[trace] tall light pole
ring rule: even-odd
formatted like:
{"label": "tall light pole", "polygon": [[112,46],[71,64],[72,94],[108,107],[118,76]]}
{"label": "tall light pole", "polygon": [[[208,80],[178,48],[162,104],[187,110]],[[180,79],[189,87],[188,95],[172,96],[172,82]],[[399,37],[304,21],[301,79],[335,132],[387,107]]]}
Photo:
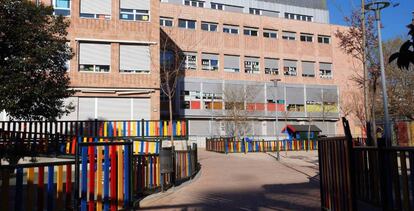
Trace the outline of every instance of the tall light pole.
{"label": "tall light pole", "polygon": [[387,1],[374,1],[365,5],[365,10],[371,10],[375,12],[375,16],[377,24],[378,36],[378,40],[379,56],[381,72],[381,81],[383,96],[384,119],[384,123],[385,135],[384,133],[385,141],[385,145],[386,147],[390,147],[392,146],[391,137],[391,131],[389,114],[388,109],[388,101],[386,85],[386,81],[384,64],[383,55],[382,43],[381,32],[381,27],[380,14],[381,10],[389,6],[391,4]]}
{"label": "tall light pole", "polygon": [[278,91],[277,86],[279,81],[281,81],[281,79],[272,79],[271,81],[273,82],[276,92],[275,99],[276,97],[275,102],[276,106],[275,109],[275,116],[276,124],[275,129],[276,131],[275,135],[276,133],[276,140],[280,139],[279,138],[278,121],[278,106],[277,102],[278,98]]}

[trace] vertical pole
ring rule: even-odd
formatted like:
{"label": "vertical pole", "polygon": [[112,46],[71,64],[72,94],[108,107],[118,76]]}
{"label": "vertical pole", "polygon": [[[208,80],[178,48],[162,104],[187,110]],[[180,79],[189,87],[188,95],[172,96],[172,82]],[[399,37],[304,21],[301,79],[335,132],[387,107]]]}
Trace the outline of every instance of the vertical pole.
{"label": "vertical pole", "polygon": [[378,34],[379,54],[380,65],[381,69],[381,81],[383,96],[384,117],[385,135],[385,139],[386,147],[390,147],[392,146],[391,137],[391,132],[389,115],[388,108],[388,101],[386,85],[386,80],[384,62],[383,57],[382,40],[381,33],[380,14],[380,10],[378,9],[374,12],[376,12],[376,17]]}

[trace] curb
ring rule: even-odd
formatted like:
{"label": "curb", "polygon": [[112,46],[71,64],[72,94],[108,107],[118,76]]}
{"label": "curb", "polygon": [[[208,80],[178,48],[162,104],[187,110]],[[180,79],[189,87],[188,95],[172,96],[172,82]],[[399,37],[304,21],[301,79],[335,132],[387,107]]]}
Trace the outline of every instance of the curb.
{"label": "curb", "polygon": [[148,204],[164,198],[180,190],[190,184],[199,179],[202,173],[202,168],[200,168],[196,175],[194,175],[191,179],[180,184],[181,185],[171,187],[171,188],[164,192],[160,192],[153,194],[147,196],[140,200],[135,202],[133,207],[138,209],[141,208],[141,204]]}

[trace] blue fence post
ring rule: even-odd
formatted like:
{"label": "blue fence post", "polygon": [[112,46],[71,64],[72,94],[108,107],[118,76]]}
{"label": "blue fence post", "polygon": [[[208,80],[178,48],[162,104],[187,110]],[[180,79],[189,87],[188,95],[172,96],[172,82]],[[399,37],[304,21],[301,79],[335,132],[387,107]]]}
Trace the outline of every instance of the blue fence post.
{"label": "blue fence post", "polygon": [[130,165],[130,145],[125,145],[124,150],[124,175],[125,179],[124,180],[124,190],[125,194],[124,201],[124,208],[125,208],[129,207],[130,199],[130,189],[129,191],[130,185],[130,178],[131,178],[129,173]]}
{"label": "blue fence post", "polygon": [[228,142],[227,138],[224,138],[224,142],[225,154],[229,153],[228,152]]}
{"label": "blue fence post", "polygon": [[110,165],[109,150],[109,146],[105,146],[104,153],[104,209],[105,211],[109,211],[110,207],[109,192],[109,171]]}
{"label": "blue fence post", "polygon": [[54,167],[55,166],[52,165],[48,166],[48,175],[47,200],[47,210],[49,211],[53,211],[54,209]]}
{"label": "blue fence post", "polygon": [[81,152],[82,152],[81,157],[81,164],[82,168],[81,173],[81,209],[82,211],[86,211],[87,209],[87,166],[88,162],[87,151],[87,147],[82,147]]}

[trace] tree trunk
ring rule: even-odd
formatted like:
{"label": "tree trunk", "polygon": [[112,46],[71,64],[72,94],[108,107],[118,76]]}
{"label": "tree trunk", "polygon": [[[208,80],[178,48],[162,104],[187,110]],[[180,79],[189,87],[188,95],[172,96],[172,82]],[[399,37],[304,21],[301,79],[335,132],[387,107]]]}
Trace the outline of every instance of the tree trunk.
{"label": "tree trunk", "polygon": [[172,100],[171,96],[168,96],[169,100],[169,124],[171,128],[171,132],[170,136],[171,146],[174,146],[174,140],[173,125],[173,113],[172,104]]}

